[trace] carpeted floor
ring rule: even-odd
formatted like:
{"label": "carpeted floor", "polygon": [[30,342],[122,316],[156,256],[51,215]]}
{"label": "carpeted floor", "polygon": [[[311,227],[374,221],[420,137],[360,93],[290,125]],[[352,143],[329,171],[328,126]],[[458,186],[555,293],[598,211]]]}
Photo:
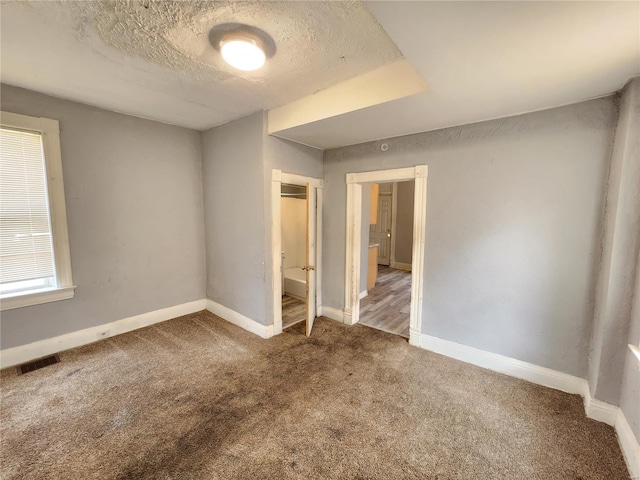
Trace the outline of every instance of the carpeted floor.
{"label": "carpeted floor", "polygon": [[269,340],[263,340],[203,311],[61,354],[61,363],[19,377],[10,369],[2,371],[0,478],[5,479],[404,479],[627,479],[625,465],[612,427],[585,418],[581,398],[524,382],[409,346],[405,339],[361,326],[347,327],[325,318],[317,319],[311,339],[304,336],[302,323]]}

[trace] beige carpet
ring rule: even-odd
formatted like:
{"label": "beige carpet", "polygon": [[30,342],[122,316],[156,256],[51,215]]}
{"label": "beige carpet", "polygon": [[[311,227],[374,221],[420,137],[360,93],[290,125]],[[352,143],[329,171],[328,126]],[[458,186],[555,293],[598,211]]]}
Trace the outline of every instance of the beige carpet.
{"label": "beige carpet", "polygon": [[346,327],[330,320],[318,319],[311,339],[303,335],[304,324],[299,324],[277,337],[265,341],[203,311],[61,354],[62,363],[21,376],[8,369],[1,373],[1,479],[403,479],[626,479],[626,469],[612,427],[584,418],[581,398],[520,381],[409,346],[404,339],[362,326]]}

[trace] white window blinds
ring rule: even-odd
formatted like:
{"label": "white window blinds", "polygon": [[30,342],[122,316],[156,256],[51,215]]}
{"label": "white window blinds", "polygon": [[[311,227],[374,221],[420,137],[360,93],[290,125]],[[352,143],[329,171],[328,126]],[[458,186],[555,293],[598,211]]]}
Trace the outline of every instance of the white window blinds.
{"label": "white window blinds", "polygon": [[20,282],[48,279],[49,286],[55,286],[55,272],[45,166],[41,134],[37,133],[1,128],[0,133],[0,287]]}

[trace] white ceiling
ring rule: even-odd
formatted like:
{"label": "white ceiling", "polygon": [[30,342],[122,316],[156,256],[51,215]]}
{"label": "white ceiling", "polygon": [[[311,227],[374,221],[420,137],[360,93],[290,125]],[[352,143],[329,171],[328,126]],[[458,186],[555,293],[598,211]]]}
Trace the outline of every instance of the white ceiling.
{"label": "white ceiling", "polygon": [[[332,89],[346,80],[404,58],[416,69],[428,88],[422,93],[350,111],[334,108],[338,114],[312,122],[308,111],[291,116],[305,120],[276,134],[323,149],[529,112],[584,100],[618,91],[630,76],[640,74],[640,2],[366,2],[366,7],[360,2],[213,2],[205,1],[163,2],[153,0],[97,2],[1,2],[2,82],[113,110],[201,130],[257,111],[290,104],[304,109],[315,103],[303,99],[325,89],[331,90],[326,97],[342,103]],[[279,50],[263,71],[239,75],[223,64],[206,39],[210,27],[225,22],[248,23],[271,33]],[[376,88],[364,88],[350,95],[362,95]],[[361,101],[352,104],[370,105],[376,102]]]}
{"label": "white ceiling", "polygon": [[612,93],[620,89],[630,77],[640,73],[640,2],[366,2],[367,6],[426,83],[428,89],[423,93],[292,128],[277,135],[321,148],[329,148],[514,115],[576,102]]}
{"label": "white ceiling", "polygon": [[[361,2],[325,2],[211,1],[109,0],[105,1],[22,1],[1,3],[1,82],[10,84],[116,111],[192,128],[203,129],[239,118],[261,109],[270,109],[293,101],[403,57],[400,52]],[[209,30],[216,25],[230,22],[244,23],[260,28],[270,34],[275,42],[277,50],[273,58],[260,71],[239,73],[226,65],[208,41]]]}

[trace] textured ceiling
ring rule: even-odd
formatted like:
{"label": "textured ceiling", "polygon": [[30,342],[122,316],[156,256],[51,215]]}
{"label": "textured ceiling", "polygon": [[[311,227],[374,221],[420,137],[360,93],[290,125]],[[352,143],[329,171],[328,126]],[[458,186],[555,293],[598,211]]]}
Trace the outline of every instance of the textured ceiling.
{"label": "textured ceiling", "polygon": [[[203,129],[238,118],[260,109],[269,109],[285,104],[401,58],[401,53],[361,2],[270,2],[262,1],[222,2],[200,1],[119,0],[115,1],[53,2],[1,2],[1,26],[2,82],[109,109],[188,127]],[[275,56],[260,71],[239,73],[226,65],[208,41],[208,33],[213,26],[229,22],[245,23],[262,29],[273,37],[277,50]]]}
{"label": "textured ceiling", "polygon": [[616,92],[633,76],[640,74],[640,2],[593,1],[535,1],[529,2],[507,1],[414,1],[372,1],[365,4],[429,87],[422,93],[295,127],[277,135],[321,148],[330,148],[515,115],[564,105]]}
{"label": "textured ceiling", "polygon": [[[640,74],[640,1],[519,2],[515,1],[424,1],[318,2],[234,2],[135,0],[64,2],[0,2],[1,78],[3,82],[121,112],[198,129],[217,125],[262,109],[284,110],[300,121],[274,133],[280,136],[323,149],[508,116],[585,100],[617,91],[631,76]],[[248,23],[271,34],[278,51],[261,71],[240,74],[224,64],[207,39],[212,26],[230,22]],[[387,65],[409,63],[427,88],[410,96],[379,94],[384,85],[361,86],[359,80]],[[319,97],[324,110],[334,113],[317,116]],[[392,76],[391,84],[402,84],[406,76]],[[361,105],[345,112],[348,104]],[[359,86],[353,91],[345,87],[351,84]]]}

